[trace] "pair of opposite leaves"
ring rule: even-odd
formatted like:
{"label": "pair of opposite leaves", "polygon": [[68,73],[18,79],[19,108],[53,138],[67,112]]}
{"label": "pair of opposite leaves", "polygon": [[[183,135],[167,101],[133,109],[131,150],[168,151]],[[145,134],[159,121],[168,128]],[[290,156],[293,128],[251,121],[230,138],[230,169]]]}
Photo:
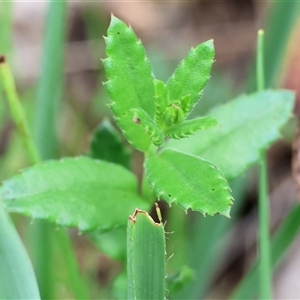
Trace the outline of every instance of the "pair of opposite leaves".
{"label": "pair of opposite leaves", "polygon": [[[151,67],[142,44],[137,38],[132,29],[119,19],[113,17],[105,38],[107,58],[103,60],[108,81],[104,84],[112,101],[111,108],[118,125],[126,138],[135,148],[144,152],[148,152],[151,145],[161,146],[166,137],[178,139],[186,137],[198,130],[208,129],[219,124],[213,117],[206,117],[190,120],[184,120],[198,101],[209,78],[214,58],[214,49],[212,40],[206,42],[191,50],[185,59],[179,64],[174,73],[165,84],[161,81],[153,78]],[[163,198],[170,204],[175,202],[187,210],[188,208],[212,215],[219,213],[228,216],[232,200],[228,183],[218,169],[210,163],[199,158],[171,150],[164,150],[158,155],[147,158],[144,164],[147,178],[150,186],[159,198]],[[169,174],[173,174],[170,181]]]}
{"label": "pair of opposite leaves", "polygon": [[186,137],[198,130],[208,129],[218,124],[216,120],[210,117],[206,117],[190,120],[184,120],[198,101],[208,80],[214,59],[214,49],[212,39],[191,50],[187,56],[179,65],[166,84],[159,80],[153,78],[151,67],[142,44],[137,38],[133,30],[116,17],[113,17],[108,30],[108,35],[105,39],[108,58],[103,60],[108,81],[104,83],[112,102],[111,107],[118,125],[131,145],[141,151],[147,151],[152,143],[157,146],[162,145],[166,137],[178,139]]}

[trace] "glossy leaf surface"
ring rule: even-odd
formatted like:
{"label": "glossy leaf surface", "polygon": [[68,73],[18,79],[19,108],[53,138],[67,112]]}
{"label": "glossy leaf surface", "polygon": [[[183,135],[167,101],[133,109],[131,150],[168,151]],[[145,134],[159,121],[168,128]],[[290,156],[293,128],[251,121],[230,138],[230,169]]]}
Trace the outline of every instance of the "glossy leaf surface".
{"label": "glossy leaf surface", "polygon": [[175,203],[181,206],[186,210],[190,208],[193,210],[199,211],[205,214],[214,215],[218,213],[228,216],[232,203],[232,199],[229,186],[227,182],[219,170],[212,164],[200,158],[169,149],[164,151],[157,156],[150,157],[145,161],[146,174],[149,184],[152,188],[158,197],[165,200],[169,203]]}
{"label": "glossy leaf surface", "polygon": [[4,182],[0,190],[0,195],[7,209],[11,212],[15,212],[30,216],[33,218],[48,220],[62,226],[78,227],[82,231],[88,231],[95,230],[104,231],[119,227],[126,224],[128,216],[137,206],[147,210],[149,206],[137,193],[137,184],[135,176],[123,167],[114,164],[85,157],[79,157],[77,158],[69,158],[59,161],[51,161],[26,169],[20,174]]}
{"label": "glossy leaf surface", "polygon": [[[187,57],[181,61],[174,73],[167,82],[167,89],[169,92],[171,103],[173,103],[183,98],[184,105],[190,111],[200,98],[202,94],[204,88],[210,76],[211,69],[214,61],[214,51],[213,40],[210,40],[199,45],[188,53]],[[189,103],[189,107],[187,107],[185,99],[186,95],[190,95]],[[187,115],[188,111],[184,114]]]}
{"label": "glossy leaf surface", "polygon": [[170,140],[165,147],[176,149],[191,154],[199,156],[212,162],[222,171],[227,179],[236,177],[259,159],[259,154],[261,150],[266,148],[280,137],[279,129],[285,124],[292,115],[294,100],[294,95],[292,92],[283,90],[269,90],[247,95],[242,95],[228,103],[215,108],[210,111],[208,115],[218,120],[220,126],[203,132],[198,132],[194,135],[181,141]]}
{"label": "glossy leaf surface", "polygon": [[155,114],[154,93],[154,87],[151,67],[146,55],[144,48],[140,40],[138,40],[133,30],[120,20],[113,16],[105,39],[107,58],[103,60],[106,75],[108,79],[105,86],[112,101],[111,108],[114,114],[116,121],[123,132],[127,140],[136,148],[143,151],[148,150],[151,142],[148,136],[140,125],[132,121],[132,113],[129,111],[134,108],[143,109],[152,120]]}

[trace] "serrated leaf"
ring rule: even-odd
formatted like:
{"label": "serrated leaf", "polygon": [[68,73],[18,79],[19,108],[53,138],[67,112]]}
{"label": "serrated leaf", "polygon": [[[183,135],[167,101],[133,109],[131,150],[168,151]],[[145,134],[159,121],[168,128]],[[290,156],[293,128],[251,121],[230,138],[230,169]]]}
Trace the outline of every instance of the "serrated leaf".
{"label": "serrated leaf", "polygon": [[135,108],[136,109],[131,109],[131,110],[133,114],[133,122],[134,122],[143,128],[143,129],[149,137],[154,145],[159,146],[164,142],[164,135],[161,130],[157,128],[156,124],[152,121],[144,110]]}
{"label": "serrated leaf", "polygon": [[188,95],[184,95],[186,96],[181,97],[180,104],[181,108],[183,111],[185,115],[186,116],[191,110],[192,109],[191,96],[189,93]]}
{"label": "serrated leaf", "polygon": [[183,141],[169,140],[165,148],[171,148],[191,154],[199,156],[215,164],[223,173],[228,179],[236,177],[246,170],[249,166],[258,161],[261,150],[266,148],[280,137],[279,129],[285,124],[292,115],[294,100],[294,93],[289,91],[281,90],[274,91],[270,90],[247,95],[242,95],[228,103],[215,108],[210,111],[208,115],[218,120],[220,126],[203,132],[199,132]]}
{"label": "serrated leaf", "polygon": [[[214,61],[214,53],[213,39],[199,45],[188,53],[187,57],[181,61],[174,73],[167,81],[167,90],[168,88],[171,103],[173,103],[188,95],[190,95],[189,111],[190,111],[200,98],[202,94],[204,88],[210,76],[211,69]],[[187,111],[185,115],[187,115]]]}
{"label": "serrated leaf", "polygon": [[156,110],[155,117],[155,121],[159,128],[164,128],[165,123],[164,118],[166,108],[169,106],[169,98],[165,83],[159,80],[155,79],[154,81],[155,93],[155,104]]}
{"label": "serrated leaf", "polygon": [[127,223],[128,215],[137,207],[142,207],[147,210],[149,206],[137,193],[137,182],[135,176],[123,167],[107,162],[98,160],[94,160],[88,157],[78,157],[76,158],[68,158],[58,161],[49,161],[39,165],[26,169],[20,174],[4,182],[0,190],[0,196],[7,210],[11,212],[15,212],[30,216],[35,219],[44,219],[55,223],[62,226],[77,227],[82,231],[88,231],[95,230],[104,231],[119,227]]}
{"label": "serrated leaf", "polygon": [[166,108],[165,113],[165,123],[167,127],[175,125],[173,124],[178,124],[184,121],[185,117],[185,115],[183,111],[180,106],[180,105],[175,104],[171,104],[170,106]]}
{"label": "serrated leaf", "polygon": [[157,156],[149,157],[145,162],[145,166],[146,174],[149,184],[159,198],[165,199],[168,203],[175,203],[181,206],[186,210],[190,208],[193,210],[199,211],[204,214],[214,215],[219,213],[229,217],[229,211],[232,204],[232,198],[230,192],[230,188],[227,182],[219,170],[209,162],[194,156],[189,155],[169,149],[164,151]]}
{"label": "serrated leaf", "polygon": [[141,128],[131,120],[128,115],[128,111],[133,108],[142,108],[152,120],[155,114],[154,93],[154,87],[151,67],[142,44],[137,38],[133,30],[120,20],[113,15],[108,31],[106,39],[105,37],[107,58],[103,60],[106,75],[108,79],[105,86],[112,101],[111,108],[118,124],[128,141],[135,147],[140,150],[145,151],[149,148],[151,142],[149,138]]}
{"label": "serrated leaf", "polygon": [[171,138],[178,139],[185,138],[195,133],[196,131],[201,130],[206,130],[213,127],[217,126],[218,124],[217,120],[213,118],[209,117],[203,117],[199,118],[185,121],[179,124],[176,124],[169,128],[165,131],[166,136]]}
{"label": "serrated leaf", "polygon": [[90,156],[95,159],[100,159],[111,162],[119,164],[130,170],[130,152],[128,148],[124,144],[121,139],[119,132],[114,128],[108,120],[105,120],[95,129],[92,140],[90,144]]}

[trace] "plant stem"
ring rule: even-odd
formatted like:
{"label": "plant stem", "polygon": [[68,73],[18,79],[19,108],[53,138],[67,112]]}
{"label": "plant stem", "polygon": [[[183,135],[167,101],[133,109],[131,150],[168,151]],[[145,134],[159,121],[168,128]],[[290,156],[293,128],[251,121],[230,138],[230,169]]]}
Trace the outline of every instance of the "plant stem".
{"label": "plant stem", "polygon": [[[49,1],[47,16],[45,26],[45,37],[43,43],[42,65],[37,90],[37,96],[35,108],[35,126],[34,139],[42,160],[52,159],[58,157],[59,149],[56,129],[59,107],[62,95],[63,79],[63,66],[67,13],[67,1]],[[55,272],[57,270],[53,264],[54,258],[54,247],[55,241],[61,243],[60,239],[56,237],[52,225],[45,222],[39,222],[32,226],[29,232],[30,239],[32,239],[32,246],[33,260],[40,288],[41,298],[48,299],[54,298],[55,280]],[[67,232],[65,232],[65,238],[68,239]]]}
{"label": "plant stem", "polygon": [[[280,77],[282,66],[284,61],[284,57],[288,44],[290,38],[298,19],[300,10],[300,1],[272,1],[269,12],[266,19],[265,26],[264,53],[267,54],[264,59],[265,77],[266,87],[273,87]],[[256,89],[255,66],[253,66],[249,74],[247,82],[247,91],[252,93]]]}
{"label": "plant stem", "polygon": [[258,32],[257,45],[257,56],[256,67],[257,73],[256,71],[257,85],[257,91],[261,91],[264,90],[265,86],[264,71],[264,54],[263,56],[264,50],[264,45],[263,40],[264,36],[264,32],[263,30],[259,30]]}
{"label": "plant stem", "polygon": [[[63,90],[64,74],[63,70],[67,15],[68,4],[66,0],[60,1],[50,1],[46,23],[41,75],[37,91],[35,125],[35,141],[42,160],[52,159],[58,157],[59,153],[59,144],[56,131],[57,127],[57,121]],[[36,251],[39,259],[35,261],[38,272],[40,276],[41,293],[44,298],[49,299],[53,298],[55,283],[55,272],[59,272],[54,263],[54,251],[53,247],[55,242],[59,245],[61,254],[65,263],[70,284],[75,299],[88,299],[88,293],[85,284],[80,275],[74,251],[67,231],[63,229],[58,232],[53,230],[53,227],[46,223],[39,224],[35,237],[35,243],[41,246]]]}
{"label": "plant stem", "polygon": [[63,0],[61,1],[50,1],[48,11],[45,28],[45,36],[43,49],[42,64],[37,90],[35,122],[35,134],[34,136],[37,147],[43,160],[57,158],[59,155],[59,144],[57,138],[57,120],[63,92],[64,72],[63,74],[64,62],[67,11],[67,1]]}
{"label": "plant stem", "polygon": [[28,157],[31,163],[35,164],[41,161],[37,150],[30,135],[26,118],[20,102],[19,97],[17,93],[14,79],[10,68],[6,61],[5,57],[1,55],[0,60],[0,76],[2,83],[2,87],[5,93],[11,113],[12,118],[14,122],[18,132],[23,140]]}
{"label": "plant stem", "polygon": [[[146,177],[145,167],[143,167],[143,173],[141,187],[141,195],[144,196],[142,197],[148,201],[148,202],[153,204],[156,197],[154,193],[150,187]],[[149,157],[151,157],[155,155],[157,153],[158,147],[157,147],[152,144],[151,145],[148,151],[144,153],[145,159],[145,160]]]}
{"label": "plant stem", "polygon": [[[287,250],[299,235],[300,229],[300,205],[296,204],[290,211],[278,228],[272,238],[271,245],[272,269],[275,269],[279,264],[285,254]],[[260,262],[256,259],[248,271],[246,275],[242,279],[238,285],[228,299],[232,300],[249,299],[264,299],[261,297],[257,297],[258,291],[253,287],[257,286],[258,281],[259,277],[259,266]]]}
{"label": "plant stem", "polygon": [[12,33],[12,23],[13,1],[11,0],[7,0],[9,1],[1,1],[0,4],[0,42],[1,40],[0,47],[0,53],[5,55],[9,57],[10,55],[11,49]]}
{"label": "plant stem", "polygon": [[[259,231],[258,235],[259,239],[260,273],[260,299],[272,299],[272,283],[270,246],[269,227],[269,207],[268,190],[267,167],[266,151],[262,150],[260,154],[259,169],[259,207],[258,211],[259,215]],[[264,32],[261,30],[258,31],[257,54],[257,63],[256,67],[257,73],[256,75],[257,79],[257,90],[261,92],[264,88],[264,75],[263,52],[263,40]]]}

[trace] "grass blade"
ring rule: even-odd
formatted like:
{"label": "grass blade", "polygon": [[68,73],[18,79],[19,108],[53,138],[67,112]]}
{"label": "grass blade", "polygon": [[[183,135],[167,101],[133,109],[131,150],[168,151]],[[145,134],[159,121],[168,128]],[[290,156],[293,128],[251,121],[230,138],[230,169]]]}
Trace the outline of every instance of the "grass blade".
{"label": "grass blade", "polygon": [[[275,81],[279,79],[280,70],[291,33],[299,16],[300,10],[300,1],[274,1],[272,5],[265,28],[265,45],[264,49],[265,65],[265,86],[268,88],[274,86]],[[253,64],[247,83],[248,91],[254,91],[256,82],[255,79],[255,70]]]}
{"label": "grass blade", "polygon": [[[11,39],[12,33],[11,35],[12,29],[11,31],[12,23],[12,7],[13,2],[11,1],[2,1],[0,4],[0,55],[5,55],[7,58],[10,54],[11,50]],[[2,84],[0,79],[0,128],[2,127],[1,126],[4,122],[4,104],[2,100]]]}
{"label": "grass blade", "polygon": [[165,246],[164,227],[162,223],[155,223],[146,211],[142,211],[137,209],[133,215],[129,219],[127,231],[127,260],[128,282],[128,299],[134,299],[163,300],[165,293],[165,266],[166,262],[165,255]]}
{"label": "grass blade", "polygon": [[0,282],[0,299],[40,299],[37,283],[29,258],[13,224],[4,210],[0,201],[0,268],[2,276]]}
{"label": "grass blade", "polygon": [[[58,108],[62,92],[64,47],[65,39],[66,17],[67,4],[66,1],[54,1],[49,3],[49,9],[46,22],[45,30],[44,51],[42,59],[42,66],[39,84],[37,94],[35,124],[36,131],[35,134],[35,139],[37,147],[41,156],[42,160],[53,158],[58,156],[58,146],[56,130]],[[53,298],[54,288],[54,270],[52,264],[53,258],[52,239],[50,231],[53,228],[47,223],[38,222],[32,227],[29,233],[29,237],[31,241],[33,261],[38,280],[42,298],[49,299]]]}
{"label": "grass blade", "polygon": [[38,163],[40,160],[39,155],[31,137],[29,131],[26,117],[20,102],[19,97],[17,93],[15,84],[14,79],[9,66],[6,62],[5,56],[0,56],[0,78],[2,82],[3,89],[5,93],[9,106],[13,121],[14,121],[16,128],[24,143],[27,154],[32,164]]}
{"label": "grass blade", "polygon": [[1,40],[0,47],[0,54],[8,56],[11,50],[11,45],[12,19],[12,15],[13,1],[9,0],[7,1],[1,1],[0,6],[0,42]]}
{"label": "grass blade", "polygon": [[[35,123],[36,130],[35,135],[36,144],[42,159],[45,160],[58,157],[59,147],[56,130],[58,110],[62,96],[63,85],[64,47],[65,43],[67,12],[67,0],[49,2],[49,9],[47,18],[44,45],[44,49],[41,72],[37,95]],[[53,231],[53,227],[46,223],[37,223],[35,226],[35,232],[30,233],[35,235],[34,249],[35,263],[42,296],[47,299],[53,298],[54,274],[51,231]],[[86,293],[84,296],[85,286],[80,277],[78,270],[74,273],[74,266],[77,265],[76,259],[67,233],[63,231],[59,233],[52,232],[54,237],[60,245],[64,245],[62,252],[68,271],[71,287],[77,286],[76,290],[73,289],[74,297],[77,299],[89,298]],[[38,249],[35,245],[39,245]]]}
{"label": "grass blade", "polygon": [[37,94],[36,111],[36,121],[35,125],[36,131],[35,138],[38,149],[43,160],[53,158],[58,156],[58,146],[56,128],[58,111],[62,95],[63,79],[64,51],[66,28],[66,22],[67,2],[63,0],[50,2],[49,10],[47,18],[42,66]]}
{"label": "grass blade", "polygon": [[[260,263],[260,299],[272,299],[272,277],[271,264],[270,249],[269,226],[269,214],[270,216],[269,207],[268,186],[267,163],[266,154],[266,150],[262,150],[260,154],[259,169],[259,195],[258,204],[259,208],[258,212],[259,216],[259,227],[258,238]],[[257,81],[257,90],[261,91],[265,88],[264,79],[264,58],[263,54],[264,46],[264,40],[263,42],[264,32],[261,30],[258,31],[257,46],[257,71],[256,75]]]}
{"label": "grass blade", "polygon": [[[290,212],[283,222],[280,227],[274,235],[271,241],[271,254],[272,260],[271,262],[273,271],[279,263],[284,254],[293,241],[300,230],[300,206],[298,203]],[[258,291],[255,287],[258,285],[259,273],[259,268],[258,261],[255,261],[245,276],[231,295],[228,299],[254,299],[257,295]]]}

